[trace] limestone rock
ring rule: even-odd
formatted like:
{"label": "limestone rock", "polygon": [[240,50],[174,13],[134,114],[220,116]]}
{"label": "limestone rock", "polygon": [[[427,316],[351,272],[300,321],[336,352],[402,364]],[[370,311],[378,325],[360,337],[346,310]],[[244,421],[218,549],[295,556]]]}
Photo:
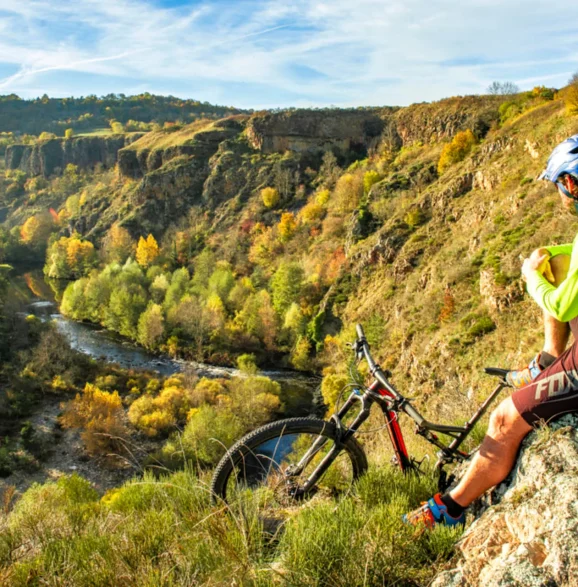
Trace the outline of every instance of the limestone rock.
{"label": "limestone rock", "polygon": [[530,157],[533,159],[537,159],[541,156],[537,148],[537,143],[533,142],[528,139],[527,138],[524,146],[524,150],[529,153]]}
{"label": "limestone rock", "polygon": [[479,189],[483,191],[492,191],[499,183],[499,177],[495,174],[486,172],[486,171],[479,170],[474,173],[473,180],[473,189]]}
{"label": "limestone rock", "polygon": [[524,294],[518,283],[512,285],[506,286],[500,284],[496,282],[496,276],[493,269],[489,268],[480,271],[480,294],[484,302],[491,310],[495,310],[499,312],[506,309],[516,301],[520,300]]}
{"label": "limestone rock", "polygon": [[492,497],[494,501],[467,530],[458,544],[458,554],[453,562],[455,568],[440,574],[433,583],[432,587],[503,587],[578,586],[578,451],[578,415],[566,415],[547,428],[531,433],[524,442],[515,468],[507,480],[495,490]]}
{"label": "limestone rock", "polygon": [[250,119],[247,126],[247,136],[252,147],[264,153],[273,153],[277,152],[337,149],[343,151],[359,148],[367,149],[374,139],[379,138],[384,128],[384,121],[380,118],[378,109],[344,111],[332,110],[321,111],[299,110],[257,114]]}
{"label": "limestone rock", "polygon": [[7,147],[5,156],[6,168],[12,170],[19,169],[33,176],[41,175],[45,177],[62,172],[68,164],[75,164],[81,169],[92,169],[99,164],[106,168],[111,168],[116,164],[119,151],[141,137],[143,133],[132,133],[124,135],[96,136],[82,136],[65,139],[60,138],[41,141],[34,145],[11,145]]}

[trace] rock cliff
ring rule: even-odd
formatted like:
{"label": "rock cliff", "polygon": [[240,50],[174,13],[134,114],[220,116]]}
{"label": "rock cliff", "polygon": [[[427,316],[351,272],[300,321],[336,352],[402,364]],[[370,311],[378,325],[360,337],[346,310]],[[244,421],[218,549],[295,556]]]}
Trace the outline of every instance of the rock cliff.
{"label": "rock cliff", "polygon": [[367,149],[375,139],[379,137],[384,128],[384,122],[378,109],[339,111],[326,110],[322,111],[299,110],[253,115],[247,126],[247,136],[252,147],[264,153],[295,151],[339,149],[344,152],[354,149]]}
{"label": "rock cliff", "polygon": [[34,145],[11,145],[6,148],[6,168],[11,170],[20,169],[33,176],[41,175],[45,177],[62,172],[68,164],[75,164],[81,169],[92,169],[99,163],[105,168],[111,168],[116,164],[118,152],[124,147],[141,137],[143,133],[132,133],[124,135],[98,136],[83,136],[66,139],[59,138],[42,141]]}
{"label": "rock cliff", "polygon": [[578,582],[578,430],[578,416],[568,415],[561,418],[551,426],[530,434],[524,442],[515,468],[509,478],[488,497],[482,507],[485,511],[467,530],[458,545],[458,554],[453,562],[456,567],[438,576],[432,587],[576,586]]}

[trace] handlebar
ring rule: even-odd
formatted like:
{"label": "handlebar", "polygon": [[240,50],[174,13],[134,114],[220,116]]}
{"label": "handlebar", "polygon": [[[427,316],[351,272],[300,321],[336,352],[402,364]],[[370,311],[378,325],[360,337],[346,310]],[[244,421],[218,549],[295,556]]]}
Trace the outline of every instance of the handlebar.
{"label": "handlebar", "polygon": [[357,336],[356,347],[356,353],[359,358],[364,357],[368,363],[371,373],[374,374],[374,371],[379,368],[371,356],[370,352],[370,348],[365,336],[363,328],[361,324],[357,324],[356,327]]}
{"label": "handlebar", "polygon": [[369,366],[371,373],[388,392],[397,400],[402,402],[401,409],[415,421],[420,427],[425,421],[424,419],[411,405],[389,382],[387,378],[390,376],[389,372],[384,372],[375,362],[370,353],[370,348],[365,336],[363,328],[360,324],[356,324],[357,339],[354,345],[358,358],[365,358]]}

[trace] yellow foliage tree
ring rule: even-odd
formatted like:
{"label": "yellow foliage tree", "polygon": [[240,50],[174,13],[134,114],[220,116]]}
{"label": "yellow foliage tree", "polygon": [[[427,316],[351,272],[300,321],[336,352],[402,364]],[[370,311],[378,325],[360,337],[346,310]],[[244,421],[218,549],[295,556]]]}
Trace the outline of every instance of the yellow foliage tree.
{"label": "yellow foliage tree", "polygon": [[103,246],[106,258],[110,262],[115,262],[122,263],[135,251],[135,243],[128,230],[118,224],[114,224],[108,232],[103,242]]}
{"label": "yellow foliage tree", "polygon": [[77,395],[75,399],[67,404],[61,423],[66,427],[83,429],[81,436],[89,453],[96,454],[122,453],[125,449],[125,441],[128,437],[128,431],[123,422],[124,411],[122,405],[122,401],[117,391],[110,393],[102,390],[91,384],[87,383],[82,393]]}
{"label": "yellow foliage tree", "polygon": [[370,170],[365,173],[363,179],[364,193],[367,195],[373,185],[381,180],[380,174],[376,171]]}
{"label": "yellow foliage tree", "polygon": [[330,197],[330,191],[326,189],[319,191],[316,196],[316,203],[321,206],[325,206],[327,203]]}
{"label": "yellow foliage tree", "polygon": [[141,266],[146,268],[152,264],[158,256],[160,252],[158,244],[152,234],[149,234],[146,239],[141,236],[138,242],[136,256],[137,261]]}
{"label": "yellow foliage tree", "polygon": [[339,398],[348,382],[347,376],[339,374],[328,374],[323,378],[321,386],[322,397],[329,408],[330,413],[334,411]]}
{"label": "yellow foliage tree", "polygon": [[293,213],[287,212],[282,214],[278,227],[280,238],[283,242],[289,241],[293,236],[297,228],[297,222]]}
{"label": "yellow foliage tree", "polygon": [[22,241],[27,244],[32,245],[44,245],[51,233],[54,227],[54,222],[52,216],[46,213],[41,213],[30,217],[23,224],[20,232]]}
{"label": "yellow foliage tree", "polygon": [[467,129],[466,131],[458,132],[454,137],[450,143],[446,145],[442,151],[438,164],[438,172],[441,174],[448,168],[454,164],[464,159],[470,152],[472,148],[477,142],[475,137],[471,130]]}
{"label": "yellow foliage tree", "polygon": [[324,207],[315,201],[312,201],[302,208],[299,214],[300,218],[304,224],[311,224],[319,221],[322,219],[324,212]]}
{"label": "yellow foliage tree", "polygon": [[66,257],[68,266],[72,274],[76,276],[81,275],[92,265],[95,258],[95,250],[93,244],[88,241],[83,241],[78,238],[69,238],[66,249]]}
{"label": "yellow foliage tree", "polygon": [[363,193],[363,176],[359,173],[347,173],[340,177],[335,187],[334,196],[335,207],[337,212],[346,213],[353,211],[358,205]]}
{"label": "yellow foliage tree", "polygon": [[74,135],[74,130],[71,128],[69,128],[65,130],[65,139],[71,139]]}
{"label": "yellow foliage tree", "polygon": [[261,190],[261,197],[264,205],[268,208],[273,208],[279,203],[280,197],[278,192],[276,188],[270,187],[266,187]]}

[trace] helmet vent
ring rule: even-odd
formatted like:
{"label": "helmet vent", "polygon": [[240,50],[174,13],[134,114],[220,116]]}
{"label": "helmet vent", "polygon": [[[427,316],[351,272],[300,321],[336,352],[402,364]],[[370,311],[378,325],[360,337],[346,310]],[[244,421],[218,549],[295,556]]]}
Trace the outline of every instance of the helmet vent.
{"label": "helmet vent", "polygon": [[578,154],[578,146],[569,151],[570,154]]}

